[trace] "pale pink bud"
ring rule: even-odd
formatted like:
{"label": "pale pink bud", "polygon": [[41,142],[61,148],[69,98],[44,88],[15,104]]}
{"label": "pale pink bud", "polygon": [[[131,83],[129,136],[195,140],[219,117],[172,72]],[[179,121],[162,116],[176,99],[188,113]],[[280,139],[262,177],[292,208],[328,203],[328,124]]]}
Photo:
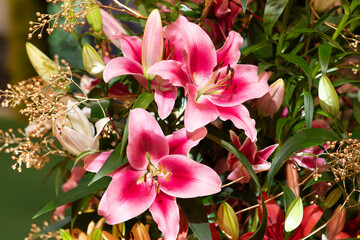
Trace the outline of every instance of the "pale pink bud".
{"label": "pale pink bud", "polygon": [[335,214],[335,216],[329,223],[327,228],[327,234],[328,240],[334,240],[337,234],[339,234],[343,230],[346,219],[346,211],[343,207],[339,212],[339,210],[341,206],[339,205],[336,209],[333,214],[333,217]]}
{"label": "pale pink bud", "polygon": [[299,178],[298,171],[296,166],[293,162],[289,161],[286,164],[286,181],[288,186],[293,192],[296,198],[300,196],[299,183]]}
{"label": "pale pink bud", "polygon": [[281,106],[284,94],[284,83],[283,79],[280,78],[270,86],[270,92],[269,92],[262,97],[257,100],[256,103],[256,108],[259,113],[263,116],[271,116],[275,114],[279,109]]}
{"label": "pale pink bud", "polygon": [[127,35],[127,34],[126,30],[122,27],[121,23],[117,20],[111,15],[104,10],[100,9],[102,20],[102,29],[104,33],[113,44],[120,49],[121,47],[120,36],[123,35]]}

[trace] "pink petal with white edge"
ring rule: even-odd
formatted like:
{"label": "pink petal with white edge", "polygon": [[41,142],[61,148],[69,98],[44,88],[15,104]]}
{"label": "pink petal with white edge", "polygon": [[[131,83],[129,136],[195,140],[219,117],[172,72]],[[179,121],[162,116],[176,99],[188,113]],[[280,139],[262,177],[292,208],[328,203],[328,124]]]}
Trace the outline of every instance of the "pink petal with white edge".
{"label": "pink petal with white edge", "polygon": [[132,60],[141,64],[141,59],[142,43],[141,39],[135,36],[129,36],[121,35],[120,38],[122,50],[124,57],[128,58]]}
{"label": "pink petal with white edge", "polygon": [[203,164],[197,162],[185,156],[181,155],[170,155],[162,158],[159,162],[165,167],[167,171],[171,173],[171,177],[167,180],[163,177],[157,179],[160,184],[160,189],[165,193],[171,196],[183,198],[190,198],[209,195],[217,193],[221,190],[221,185],[222,183],[220,178],[214,170],[207,166]]}
{"label": "pink petal with white edge", "polygon": [[181,87],[185,87],[187,83],[191,83],[190,82],[188,75],[181,69],[181,63],[176,61],[170,60],[164,60],[153,65],[148,69],[148,73],[153,74],[155,74],[163,78],[163,79],[167,79],[175,86]]}
{"label": "pink petal with white edge", "polygon": [[[226,107],[233,106],[237,105],[249,100],[261,97],[265,94],[271,90],[266,81],[264,77],[260,78],[260,74],[258,77],[257,72],[258,68],[253,65],[239,64],[230,66],[234,69],[234,76],[229,85],[221,94],[209,95],[209,100],[213,103],[218,106]],[[225,67],[220,71],[224,72]]]}
{"label": "pink petal with white edge", "polygon": [[111,225],[126,221],[139,215],[148,209],[153,202],[156,196],[156,186],[151,178],[147,179],[147,181],[138,182],[141,177],[146,173],[146,170],[140,171],[134,169],[130,166],[127,166],[113,176],[113,180],[112,180],[100,201],[98,212],[101,215],[105,217],[107,223]]}
{"label": "pink petal with white edge", "polygon": [[235,126],[239,129],[244,129],[245,133],[252,141],[256,141],[256,137],[257,133],[255,126],[255,122],[254,120],[250,118],[250,115],[246,107],[240,104],[241,105],[239,105],[235,107],[217,107],[217,108],[220,113],[220,119],[224,121],[229,120],[231,120]]}
{"label": "pink petal with white edge", "polygon": [[104,81],[108,83],[112,78],[123,75],[138,75],[142,76],[143,74],[142,68],[141,64],[129,58],[123,57],[118,57],[113,59],[105,66],[105,68],[103,74]]}
{"label": "pink petal with white edge", "polygon": [[149,162],[146,155],[149,154],[152,163],[156,163],[160,158],[169,154],[169,146],[163,133],[158,123],[150,113],[143,109],[138,108],[130,111],[129,121],[128,130],[129,128],[129,133],[127,150],[127,154],[128,160],[131,166],[136,169],[146,169]]}
{"label": "pink petal with white edge", "polygon": [[173,90],[167,91],[162,91],[155,89],[154,99],[158,107],[158,112],[161,119],[163,119],[167,118],[173,109],[175,104],[175,101],[177,97],[177,90],[175,87],[171,89]]}
{"label": "pink petal with white edge", "polygon": [[175,48],[179,48],[184,49],[187,55],[186,62],[187,68],[188,66],[190,76],[194,76],[193,77],[194,84],[202,86],[207,82],[212,75],[213,69],[217,64],[216,55],[216,51],[214,46],[210,38],[205,31],[195,24],[190,22],[185,22],[178,26],[178,33],[181,37],[182,41],[180,46],[176,45],[176,42],[174,42]]}
{"label": "pink petal with white edge", "polygon": [[207,132],[206,128],[205,127],[201,127],[193,132],[189,132],[184,128],[181,129],[175,132],[171,135],[166,136],[166,138],[169,144],[170,150],[170,154],[178,154],[187,156],[191,148],[195,146],[206,136]]}
{"label": "pink petal with white edge", "polygon": [[228,36],[224,44],[221,48],[217,50],[217,62],[219,63],[223,61],[224,62],[222,66],[227,66],[228,64],[232,65],[237,63],[240,57],[240,47],[241,47],[243,43],[243,39],[240,34],[234,31],[231,31],[228,35]]}
{"label": "pink petal with white edge", "polygon": [[176,199],[175,198],[164,193],[160,191],[160,193],[156,196],[155,200],[149,209],[151,213],[154,220],[158,225],[159,230],[164,234],[165,239],[175,240],[179,231],[179,209],[176,203]]}
{"label": "pink petal with white edge", "polygon": [[154,9],[149,16],[147,20],[144,32],[142,46],[142,65],[144,76],[149,79],[153,79],[156,75],[151,75],[147,73],[147,71],[151,65],[162,60],[163,55],[164,45],[162,27],[161,19],[159,11],[156,9]]}
{"label": "pink petal with white edge", "polygon": [[97,173],[101,168],[107,159],[113,151],[113,150],[109,151],[103,152],[98,152],[85,157],[84,160],[84,166],[85,170],[89,172],[93,172]]}
{"label": "pink petal with white edge", "polygon": [[192,84],[187,84],[187,88],[189,96],[184,116],[185,127],[188,131],[192,132],[199,128],[204,126],[213,121],[220,115],[216,107],[209,101],[208,101],[206,97],[202,96],[196,102],[197,91]]}

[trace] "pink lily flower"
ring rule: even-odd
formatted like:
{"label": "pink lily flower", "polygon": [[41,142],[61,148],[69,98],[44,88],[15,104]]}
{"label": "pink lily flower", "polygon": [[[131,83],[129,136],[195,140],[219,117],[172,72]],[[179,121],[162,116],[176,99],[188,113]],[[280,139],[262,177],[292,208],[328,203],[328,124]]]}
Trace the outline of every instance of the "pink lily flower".
{"label": "pink lily flower", "polygon": [[[274,152],[278,145],[279,144],[275,144],[270,146],[260,151],[257,150],[256,143],[247,138],[241,146],[238,136],[234,132],[230,130],[230,135],[231,139],[234,144],[247,158],[252,165],[254,170],[256,173],[269,170],[271,165],[271,162],[266,161],[269,156]],[[227,160],[228,167],[231,172],[228,177],[228,180],[233,181],[237,179],[242,178],[239,182],[242,183],[246,183],[250,181],[250,176],[247,170],[237,158],[230,153],[229,154]]]}
{"label": "pink lily flower", "polygon": [[127,151],[127,155],[129,163],[122,168],[112,176],[113,179],[101,199],[98,212],[106,218],[107,223],[111,224],[115,224],[126,221],[140,214],[149,209],[160,230],[164,233],[165,239],[176,239],[179,229],[179,211],[176,201],[176,197],[189,198],[214,194],[220,191],[221,180],[217,174],[209,167],[199,163],[180,153],[188,153],[191,147],[195,145],[205,136],[206,132],[205,128],[200,129],[196,134],[190,133],[186,133],[185,129],[179,130],[175,135],[165,137],[160,127],[155,119],[146,110],[140,109],[135,109],[130,112],[129,121],[129,134]]}
{"label": "pink lily flower", "polygon": [[270,89],[267,83],[267,74],[263,73],[257,76],[257,67],[253,65],[236,64],[240,57],[240,53],[239,49],[243,41],[242,37],[238,33],[231,31],[223,47],[216,51],[214,46],[209,36],[197,25],[187,21],[185,17],[180,17],[176,22],[166,27],[164,32],[165,38],[171,42],[175,46],[174,57],[176,61],[168,60],[162,61],[151,66],[147,72],[158,75],[165,79],[170,79],[173,85],[184,87],[188,98],[184,116],[185,128],[191,132],[213,121],[218,117],[224,121],[231,120],[237,128],[244,129],[247,136],[254,142],[256,138],[255,120],[251,119],[248,110],[241,104],[251,99],[258,98],[269,92]]}
{"label": "pink lily flower", "polygon": [[130,74],[145,88],[147,88],[147,81],[151,79],[151,89],[155,91],[154,95],[155,101],[157,103],[159,116],[164,119],[170,114],[174,106],[177,95],[177,88],[172,85],[169,80],[163,79],[153,74],[148,74],[148,68],[152,65],[162,60],[163,56],[164,48],[163,33],[160,15],[158,10],[153,10],[147,21],[144,33],[143,40],[135,36],[127,36],[123,35],[119,36],[124,57],[118,57],[109,61],[104,70],[103,78],[105,82],[109,82],[113,77]]}

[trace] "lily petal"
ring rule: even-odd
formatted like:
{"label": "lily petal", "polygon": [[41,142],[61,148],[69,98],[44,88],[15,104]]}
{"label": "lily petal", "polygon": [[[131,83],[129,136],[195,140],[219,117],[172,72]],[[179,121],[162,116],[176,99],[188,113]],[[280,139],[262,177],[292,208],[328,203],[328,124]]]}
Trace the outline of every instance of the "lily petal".
{"label": "lily petal", "polygon": [[164,60],[153,65],[148,69],[148,73],[153,74],[155,74],[163,78],[163,79],[167,79],[175,86],[181,87],[185,87],[187,83],[191,83],[190,82],[188,75],[181,69],[182,64],[180,62],[172,60]]}
{"label": "lily petal", "polygon": [[228,35],[228,36],[224,44],[221,48],[217,50],[217,62],[219,63],[224,61],[223,66],[227,66],[228,64],[232,65],[237,63],[240,57],[240,47],[241,47],[243,43],[243,39],[240,34],[234,31],[231,31]]}
{"label": "lily petal", "polygon": [[155,75],[151,74],[148,74],[148,70],[151,65],[162,60],[163,54],[164,45],[162,27],[161,19],[159,11],[156,9],[154,9],[149,16],[147,20],[144,32],[143,40],[142,45],[142,65],[143,73],[146,78],[151,80],[155,78]]}
{"label": "lily petal", "polygon": [[176,89],[175,87],[168,91],[162,91],[155,89],[154,99],[158,107],[158,112],[161,119],[163,119],[167,118],[173,109],[175,104],[175,101],[177,97],[177,87]]}
{"label": "lily petal", "polygon": [[113,151],[113,150],[109,151],[103,152],[98,152],[90,155],[84,158],[84,167],[86,171],[91,172],[95,172],[95,173],[99,171],[107,159]]}
{"label": "lily petal", "polygon": [[120,36],[119,36],[121,44],[121,49],[123,53],[124,57],[125,57],[141,64],[142,60],[141,55],[143,54],[141,53],[142,47],[142,40],[139,38],[135,36],[128,36],[122,35]]}
{"label": "lily petal", "polygon": [[101,133],[106,124],[109,122],[109,118],[106,117],[101,119],[95,123],[96,133],[90,146],[91,149],[98,149],[94,147],[99,144],[99,136]]}
{"label": "lily petal", "polygon": [[220,191],[221,184],[221,180],[214,170],[207,166],[203,164],[197,162],[185,156],[181,155],[170,155],[164,157],[160,159],[159,163],[166,168],[167,171],[171,173],[170,179],[159,178],[160,188],[163,192],[171,196],[183,198],[191,198],[200,196],[204,196],[214,194]]}
{"label": "lily petal", "polygon": [[257,133],[255,126],[255,122],[254,120],[250,118],[250,115],[246,107],[240,104],[240,105],[233,107],[217,107],[218,110],[220,114],[220,119],[224,121],[229,120],[231,120],[238,129],[244,129],[245,133],[252,141],[256,141],[256,137]]}
{"label": "lily petal", "polygon": [[119,58],[115,58],[108,62],[108,63],[105,67],[103,74],[104,81],[108,83],[111,79],[118,76],[125,75],[129,74],[137,76],[142,76],[143,74],[141,64],[129,58],[125,57],[117,57]]}
{"label": "lily petal", "polygon": [[149,209],[151,213],[154,220],[158,225],[159,230],[164,234],[165,239],[173,239],[175,240],[179,231],[179,210],[175,198],[164,193],[160,191],[160,193],[156,196],[155,200]]}
{"label": "lily petal", "polygon": [[167,142],[168,140],[170,150],[170,154],[178,154],[187,156],[191,148],[195,146],[206,136],[207,132],[206,128],[205,127],[201,127],[193,132],[189,132],[184,128],[181,129],[175,132],[171,135],[166,136]]}
{"label": "lily petal", "polygon": [[156,187],[151,177],[145,181],[138,183],[139,179],[145,175],[146,170],[140,171],[134,169],[130,166],[125,166],[122,170],[115,174],[100,202],[98,212],[99,214],[104,216],[108,224],[113,225],[122,222],[124,222],[139,215],[148,209],[156,197]]}
{"label": "lily petal", "polygon": [[169,146],[163,133],[157,121],[147,111],[143,109],[138,108],[130,111],[129,122],[129,136],[128,138],[129,142],[127,148],[127,155],[130,165],[136,169],[145,169],[149,162],[149,159],[147,159],[147,154],[149,155],[152,163],[156,163],[162,156],[168,155],[169,151]]}
{"label": "lily petal", "polygon": [[185,125],[186,130],[192,132],[199,128],[204,126],[213,121],[219,116],[219,112],[215,106],[203,96],[196,100],[197,92],[193,85],[187,83],[187,87],[189,95],[187,105],[185,111],[184,117]]}
{"label": "lily petal", "polygon": [[252,165],[256,163],[254,162],[257,151],[257,148],[256,143],[251,141],[250,138],[246,138],[241,147],[239,150],[245,155]]}

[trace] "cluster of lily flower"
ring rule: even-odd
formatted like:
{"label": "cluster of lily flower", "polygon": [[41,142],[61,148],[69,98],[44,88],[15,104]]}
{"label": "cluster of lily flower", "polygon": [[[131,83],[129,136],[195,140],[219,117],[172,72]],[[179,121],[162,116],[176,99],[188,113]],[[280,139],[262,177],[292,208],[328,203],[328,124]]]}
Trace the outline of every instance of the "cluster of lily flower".
{"label": "cluster of lily flower", "polygon": [[[103,230],[104,219],[89,226],[87,234],[78,229],[70,231],[60,230],[56,237],[60,239],[90,239],[150,239],[149,226],[154,221],[165,239],[187,239],[189,221],[194,234],[210,232],[213,239],[219,239],[224,236],[229,239],[240,239],[241,209],[236,214],[234,209],[244,197],[234,198],[226,195],[240,184],[249,183],[254,174],[268,171],[272,164],[267,160],[279,147],[274,141],[258,151],[256,122],[251,116],[249,109],[262,118],[271,117],[278,113],[282,105],[285,91],[285,83],[281,78],[268,85],[271,72],[259,71],[257,66],[250,64],[239,64],[243,39],[238,32],[231,30],[235,19],[242,9],[239,1],[215,1],[213,8],[219,23],[206,19],[201,19],[202,27],[181,15],[173,22],[163,26],[159,10],[153,10],[147,18],[142,37],[131,36],[113,16],[99,7],[94,0],[89,7],[83,6],[87,20],[96,35],[104,34],[109,42],[103,41],[97,45],[101,52],[87,44],[82,45],[82,59],[87,74],[82,75],[74,74],[68,64],[63,67],[49,58],[32,44],[27,43],[26,47],[29,58],[40,77],[0,92],[4,106],[16,107],[21,100],[27,104],[23,112],[29,116],[30,123],[23,134],[27,142],[7,150],[15,153],[19,170],[24,162],[27,167],[41,167],[49,160],[44,160],[44,152],[60,155],[75,161],[71,174],[62,188],[64,192],[74,191],[86,172],[111,176],[111,181],[103,192],[89,192],[87,211],[94,208],[105,220],[107,225],[113,225],[113,234]],[[323,147],[313,146],[294,153],[286,164],[286,182],[294,198],[285,217],[283,211],[276,201],[266,193],[259,194],[254,206],[258,208],[253,217],[251,231],[243,231],[241,239],[248,239],[255,233],[257,221],[267,224],[263,239],[284,239],[283,231],[292,232],[286,239],[298,239],[309,235],[322,216],[324,211],[319,205],[311,204],[303,208],[300,196],[298,168],[302,167],[312,172],[306,180],[312,177],[316,180],[329,172],[329,166],[324,158],[319,157],[328,146],[324,143]],[[225,154],[229,156],[210,161],[197,150],[204,146],[205,136],[221,145],[222,139],[214,135],[213,128],[228,124],[230,139],[235,150]],[[182,199],[192,199],[209,196],[210,205],[207,209],[209,217],[216,210],[210,208],[217,204],[216,220],[199,229],[191,223],[191,213],[185,211]],[[334,119],[339,113],[339,103],[337,94],[329,79],[324,75],[319,80],[319,103],[325,113]],[[348,233],[356,228],[344,229],[345,217],[345,203],[334,211],[328,223],[327,238],[351,237]],[[327,180],[313,185],[317,199],[323,199],[333,184]],[[148,214],[147,209],[151,215],[151,221],[146,223],[146,228],[139,220],[130,231],[125,230],[125,222]],[[19,140],[11,135],[0,133],[5,148]],[[329,122],[322,119],[312,121],[312,128],[330,129]],[[342,194],[335,188],[332,198],[327,197],[327,206],[332,208]],[[54,212],[53,219],[63,218],[68,205],[61,205]],[[109,49],[110,43],[121,50],[121,57],[114,57]],[[72,1],[64,2],[67,7],[66,16],[71,15]],[[41,139],[39,145],[28,145],[31,138]],[[40,236],[41,229],[36,229],[28,239]],[[139,17],[134,10],[122,5],[127,12]],[[236,153],[245,156],[251,169],[240,158]],[[95,88],[102,89],[102,93],[90,96]],[[221,48],[215,49],[221,38],[225,40]],[[116,164],[117,168],[109,167],[110,158]],[[360,221],[358,216],[352,223],[358,227]],[[286,106],[280,115],[288,117]],[[32,23],[37,29],[41,29],[41,23]],[[62,147],[53,143],[56,137]],[[352,145],[353,153],[359,146]],[[264,214],[269,217],[267,221],[262,219]],[[138,88],[131,89],[136,81]],[[167,12],[166,8],[161,4],[162,11]],[[337,142],[332,142],[330,148],[335,146]],[[232,182],[223,185],[226,179]],[[358,142],[346,141],[350,145]],[[50,17],[39,15],[43,19]]]}

